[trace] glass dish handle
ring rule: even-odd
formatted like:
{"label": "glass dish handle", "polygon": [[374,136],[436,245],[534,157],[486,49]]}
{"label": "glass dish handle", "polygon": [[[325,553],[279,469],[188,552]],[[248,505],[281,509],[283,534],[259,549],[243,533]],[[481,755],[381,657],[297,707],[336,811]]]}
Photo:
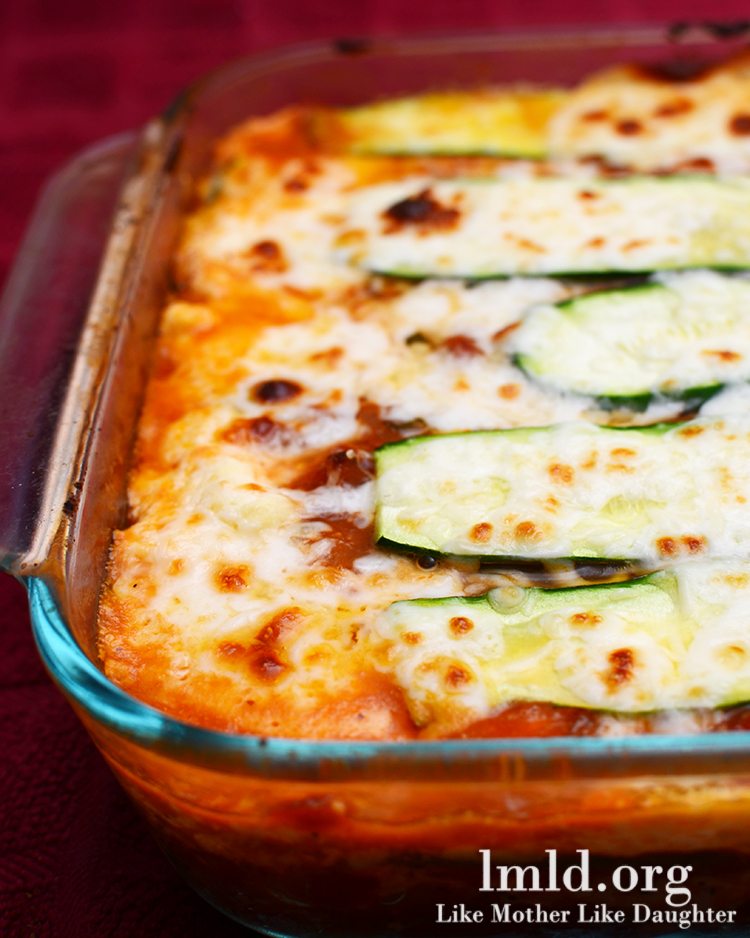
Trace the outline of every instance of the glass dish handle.
{"label": "glass dish handle", "polygon": [[[45,486],[53,457],[55,429],[74,361],[78,341],[94,287],[118,196],[138,138],[134,132],[107,139],[85,150],[51,178],[39,198],[0,303],[0,566],[14,573],[24,572],[24,561],[32,552],[37,533],[55,523],[45,497]],[[55,466],[55,473],[69,473],[73,467]]]}

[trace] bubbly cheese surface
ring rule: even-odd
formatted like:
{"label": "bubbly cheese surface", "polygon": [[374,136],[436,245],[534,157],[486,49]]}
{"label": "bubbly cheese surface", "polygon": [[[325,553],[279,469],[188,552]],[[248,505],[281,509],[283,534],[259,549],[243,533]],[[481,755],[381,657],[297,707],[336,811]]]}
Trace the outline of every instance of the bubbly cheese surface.
{"label": "bubbly cheese surface", "polygon": [[[445,687],[442,673],[421,666],[446,652],[440,628],[420,643],[402,642],[391,605],[400,601],[479,596],[507,583],[506,574],[469,563],[403,554],[376,547],[375,449],[417,435],[549,425],[643,425],[685,416],[681,401],[654,401],[644,412],[603,411],[594,400],[550,391],[515,365],[512,338],[528,310],[587,293],[598,284],[551,277],[530,246],[512,240],[505,279],[476,283],[428,277],[416,282],[372,273],[364,261],[368,245],[387,251],[375,266],[406,273],[404,244],[441,271],[449,247],[448,267],[485,271],[490,243],[483,212],[507,212],[503,230],[523,238],[530,224],[563,264],[595,256],[613,268],[629,252],[645,267],[694,248],[704,218],[700,201],[627,199],[626,188],[575,151],[541,162],[450,155],[389,156],[356,154],[315,139],[312,129],[320,113],[299,108],[252,120],[217,142],[216,157],[185,227],[174,265],[175,289],[165,308],[130,477],[128,525],[116,532],[100,608],[99,649],[105,672],[128,692],[188,722],[235,732],[312,738],[405,739],[451,735],[498,716],[496,677],[479,633],[452,653],[482,676],[472,688]],[[642,480],[625,472],[591,491],[612,503],[610,533],[627,541],[631,513],[648,512],[648,498],[662,501],[660,520],[644,537],[693,535],[665,481],[646,492]],[[382,210],[427,188],[444,208],[459,197],[480,219],[460,231],[382,235]],[[521,708],[502,711],[518,733],[539,731],[545,720],[569,730],[617,734],[662,729],[662,724],[604,712],[570,716],[536,702],[532,717]],[[698,456],[687,438],[678,473],[691,461],[711,476],[711,492],[693,492],[693,500],[733,498],[744,491],[744,462],[723,456],[729,417]],[[734,212],[735,196],[746,197],[747,183],[734,178],[745,151],[731,148],[721,155],[733,177],[718,186],[727,197],[726,257],[736,260],[750,215]],[[608,709],[597,699],[591,669],[615,638],[612,623],[569,671],[583,707]],[[663,166],[697,156],[693,136],[670,140],[652,158]],[[723,529],[713,528],[705,535],[717,543],[744,543],[744,510]],[[735,643],[731,633],[743,617],[729,598],[716,642]],[[743,408],[730,387],[711,402],[716,420]],[[709,711],[689,711],[679,724],[692,730],[724,724]],[[660,675],[666,649],[655,639],[657,651],[642,650],[645,674]],[[707,672],[694,706],[712,707],[715,689]],[[574,443],[561,433],[551,456],[572,460]],[[554,119],[555,139],[567,140],[564,100]],[[601,215],[590,211],[579,192],[601,192]],[[541,462],[528,477],[554,485]],[[705,168],[695,191],[707,186],[717,166]],[[517,570],[513,582],[526,583],[533,573]],[[654,459],[646,442],[636,460]],[[653,180],[653,192],[666,192],[663,181]],[[511,194],[500,206],[492,192]],[[583,243],[605,237],[606,247]]]}

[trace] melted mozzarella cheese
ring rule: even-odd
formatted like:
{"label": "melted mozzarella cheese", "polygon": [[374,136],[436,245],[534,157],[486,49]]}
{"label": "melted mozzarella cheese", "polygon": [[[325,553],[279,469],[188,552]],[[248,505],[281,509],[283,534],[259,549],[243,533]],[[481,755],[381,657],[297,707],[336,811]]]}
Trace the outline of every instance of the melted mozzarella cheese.
{"label": "melted mozzarella cheese", "polygon": [[747,172],[750,165],[750,139],[747,122],[750,87],[750,70],[746,57],[716,68],[693,80],[674,82],[651,76],[636,68],[616,68],[592,77],[571,92],[552,118],[549,129],[550,150],[559,155],[599,154],[613,162],[639,169],[651,170],[691,161],[709,160],[724,172]]}
{"label": "melted mozzarella cheese", "polygon": [[548,592],[507,587],[483,599],[398,602],[379,617],[368,637],[377,665],[396,678],[406,695],[414,718],[421,723],[456,720],[456,710],[462,711],[459,721],[482,719],[510,700],[530,700],[628,712],[721,706],[750,699],[750,643],[744,623],[750,613],[750,575],[743,561],[684,564],[677,572],[660,573],[634,583]]}
{"label": "melted mozzarella cheese", "polygon": [[449,555],[536,558],[601,558],[663,563],[699,554],[714,557],[750,556],[750,421],[745,415],[637,430],[611,430],[583,423],[507,432],[429,436],[384,448],[378,454],[378,534],[390,542]]}
{"label": "melted mozzarella cheese", "polygon": [[700,177],[638,178],[603,181],[568,179],[434,181],[418,178],[360,188],[350,200],[340,257],[363,269],[415,277],[435,276],[480,278],[518,274],[532,275],[654,270],[696,267],[744,267],[750,256],[750,184],[741,178],[723,182]]}

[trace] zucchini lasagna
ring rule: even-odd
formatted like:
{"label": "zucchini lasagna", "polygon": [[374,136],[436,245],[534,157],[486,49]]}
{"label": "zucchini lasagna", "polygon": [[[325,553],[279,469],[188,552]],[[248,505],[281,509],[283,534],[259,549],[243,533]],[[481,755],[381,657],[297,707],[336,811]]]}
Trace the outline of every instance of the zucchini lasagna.
{"label": "zucchini lasagna", "polygon": [[99,618],[99,649],[106,673],[127,692],[190,723],[238,733],[314,738],[399,740],[419,738],[711,731],[750,727],[750,119],[750,60],[742,57],[679,80],[640,67],[616,68],[569,89],[520,87],[449,90],[348,108],[302,106],[251,120],[220,140],[174,257],[174,291],[165,308],[130,477],[128,525],[116,532]]}

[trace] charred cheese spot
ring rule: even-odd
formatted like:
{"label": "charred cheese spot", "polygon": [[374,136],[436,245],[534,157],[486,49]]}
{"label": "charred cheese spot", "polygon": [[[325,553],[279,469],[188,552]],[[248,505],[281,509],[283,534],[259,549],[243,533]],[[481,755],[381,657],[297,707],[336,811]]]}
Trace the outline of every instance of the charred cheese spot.
{"label": "charred cheese spot", "polygon": [[623,119],[618,121],[615,126],[616,132],[624,136],[631,136],[639,134],[643,132],[643,126],[641,122],[635,119],[629,118],[631,119]]}
{"label": "charred cheese spot", "polygon": [[474,628],[474,624],[472,620],[463,616],[455,616],[450,619],[449,623],[449,627],[454,636],[459,637],[468,633]]}
{"label": "charred cheese spot", "polygon": [[720,361],[729,363],[741,360],[742,355],[737,352],[729,350],[705,350],[702,354],[709,357],[718,359]]}
{"label": "charred cheese spot", "polygon": [[750,113],[736,113],[731,119],[729,123],[729,129],[732,134],[739,136],[743,136],[750,135]]}
{"label": "charred cheese spot", "polygon": [[255,418],[239,418],[234,421],[220,433],[220,438],[226,442],[238,445],[246,445],[252,443],[258,443],[287,442],[289,435],[288,427],[267,415],[263,415]]}
{"label": "charred cheese spot", "polygon": [[458,358],[470,358],[484,354],[482,350],[474,339],[466,335],[454,335],[446,337],[440,345],[451,355]]}
{"label": "charred cheese spot", "polygon": [[240,592],[248,586],[250,572],[248,566],[244,565],[238,565],[236,566],[225,566],[218,569],[215,574],[215,581],[219,590],[223,592]]}
{"label": "charred cheese spot", "polygon": [[542,533],[534,522],[530,521],[524,521],[517,524],[515,528],[515,535],[516,539],[526,541],[531,541],[539,539]]}
{"label": "charred cheese spot", "polygon": [[502,384],[498,389],[498,396],[505,400],[515,400],[521,393],[521,386],[514,383]]}
{"label": "charred cheese spot", "polygon": [[628,648],[620,648],[611,652],[608,657],[608,669],[605,677],[605,681],[609,688],[614,691],[631,680],[634,673],[636,661],[635,655],[632,649]]}
{"label": "charred cheese spot", "polygon": [[701,536],[684,536],[681,540],[688,553],[693,554],[697,554],[702,552],[706,549],[707,543],[706,538]]}
{"label": "charred cheese spot", "polygon": [[575,471],[570,465],[558,463],[554,463],[549,466],[549,474],[553,481],[568,485],[572,484],[575,478]]}
{"label": "charred cheese spot", "polygon": [[457,689],[471,682],[472,678],[468,670],[462,666],[457,664],[452,664],[447,669],[445,673],[445,682],[450,688]]}
{"label": "charred cheese spot", "polygon": [[657,540],[656,544],[659,555],[666,558],[675,556],[678,552],[678,544],[675,538],[671,537],[662,537]]}
{"label": "charred cheese spot", "polygon": [[469,532],[469,536],[473,541],[481,543],[487,543],[491,538],[493,530],[493,526],[489,523],[485,522],[481,522],[473,526]]}
{"label": "charred cheese spot", "polygon": [[694,110],[695,106],[694,102],[688,98],[680,97],[667,102],[656,108],[653,115],[658,118],[670,118],[685,115]]}
{"label": "charred cheese spot", "polygon": [[580,612],[572,615],[569,620],[572,625],[577,627],[594,626],[600,624],[602,621],[602,617],[596,613],[588,612]]}
{"label": "charred cheese spot", "polygon": [[414,227],[420,232],[426,234],[454,229],[459,223],[461,214],[458,208],[441,204],[433,195],[430,189],[426,188],[415,195],[401,200],[392,205],[383,212],[384,226],[384,233],[388,234],[400,231],[407,227]]}
{"label": "charred cheese spot", "polygon": [[294,399],[302,393],[303,389],[299,383],[286,379],[271,379],[260,382],[252,387],[250,393],[252,398],[260,403],[282,403]]}
{"label": "charred cheese spot", "polygon": [[290,668],[286,655],[284,640],[295,627],[300,624],[302,617],[301,610],[297,607],[287,607],[277,613],[262,626],[247,651],[249,664],[254,674],[266,683],[275,683]]}
{"label": "charred cheese spot", "polygon": [[283,273],[287,271],[289,266],[282,248],[277,242],[270,240],[263,240],[256,243],[245,253],[251,263],[251,270],[266,273]]}
{"label": "charred cheese spot", "polygon": [[581,119],[586,122],[593,123],[599,123],[608,120],[609,114],[607,110],[603,109],[594,109],[586,112],[581,115]]}

